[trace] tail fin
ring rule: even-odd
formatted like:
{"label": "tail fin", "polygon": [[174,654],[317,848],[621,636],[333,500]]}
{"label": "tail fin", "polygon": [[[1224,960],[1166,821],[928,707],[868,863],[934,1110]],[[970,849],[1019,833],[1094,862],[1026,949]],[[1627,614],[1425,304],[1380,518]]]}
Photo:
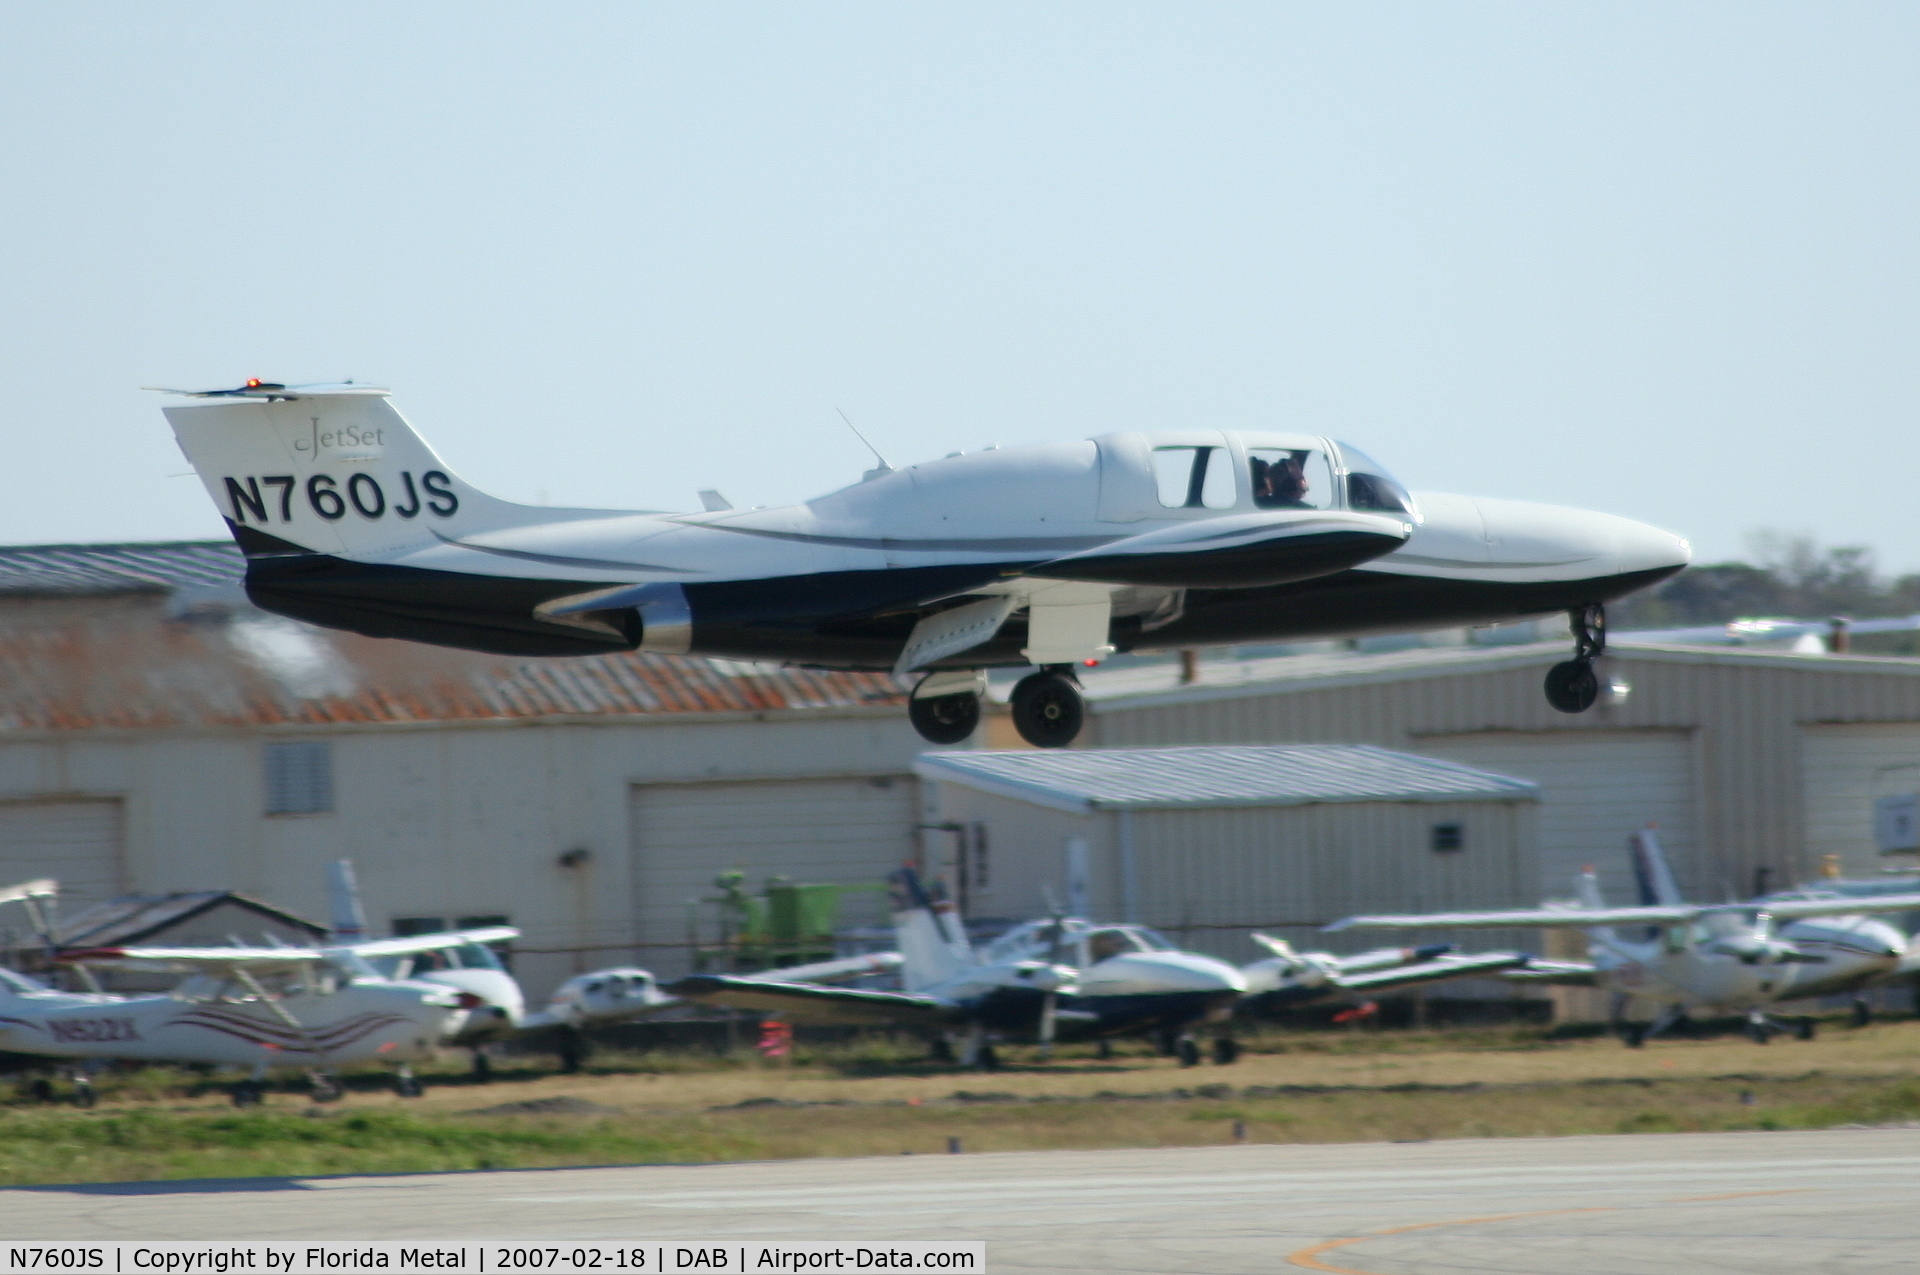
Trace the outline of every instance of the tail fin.
{"label": "tail fin", "polygon": [[369,936],[351,859],[341,858],[329,864],[329,886],[332,938],[335,943],[350,944],[362,942]]}
{"label": "tail fin", "polygon": [[1630,834],[1628,847],[1639,892],[1639,902],[1644,906],[1675,905],[1684,902],[1655,830],[1652,826]]}
{"label": "tail fin", "polygon": [[892,917],[903,962],[901,968],[904,987],[910,992],[951,980],[976,962],[951,904],[933,900],[912,869],[903,867],[890,876]]}
{"label": "tail fin", "polygon": [[486,495],[457,478],[388,401],[384,390],[349,385],[312,389],[267,385],[200,396],[206,401],[163,409],[181,448],[249,556],[304,551],[369,560],[478,532],[592,516],[606,511],[563,510],[513,504]]}

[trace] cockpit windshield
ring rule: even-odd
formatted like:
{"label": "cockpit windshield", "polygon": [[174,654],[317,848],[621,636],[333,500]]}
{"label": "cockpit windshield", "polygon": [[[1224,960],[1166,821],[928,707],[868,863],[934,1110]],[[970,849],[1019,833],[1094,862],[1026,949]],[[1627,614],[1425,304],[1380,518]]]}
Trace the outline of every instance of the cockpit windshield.
{"label": "cockpit windshield", "polygon": [[1342,442],[1339,446],[1344,469],[1348,508],[1358,511],[1415,514],[1414,502],[1405,488],[1380,464],[1352,445]]}

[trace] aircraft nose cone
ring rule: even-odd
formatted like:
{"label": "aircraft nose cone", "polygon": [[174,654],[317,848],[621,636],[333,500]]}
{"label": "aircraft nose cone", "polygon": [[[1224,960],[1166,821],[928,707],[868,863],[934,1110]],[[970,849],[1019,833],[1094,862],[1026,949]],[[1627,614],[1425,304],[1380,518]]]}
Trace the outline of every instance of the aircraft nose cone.
{"label": "aircraft nose cone", "polygon": [[1618,569],[1622,575],[1651,571],[1675,571],[1688,565],[1692,556],[1690,541],[1673,533],[1647,524],[1623,518],[1614,518]]}

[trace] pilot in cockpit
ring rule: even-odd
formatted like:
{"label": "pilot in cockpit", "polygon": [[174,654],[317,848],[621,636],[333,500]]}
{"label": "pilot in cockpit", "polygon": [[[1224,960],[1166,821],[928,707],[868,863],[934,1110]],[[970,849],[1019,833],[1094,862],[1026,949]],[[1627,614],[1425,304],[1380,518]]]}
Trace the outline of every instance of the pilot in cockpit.
{"label": "pilot in cockpit", "polygon": [[1250,465],[1255,505],[1262,508],[1296,508],[1305,506],[1309,487],[1300,453],[1282,453],[1270,461],[1257,456],[1251,458]]}

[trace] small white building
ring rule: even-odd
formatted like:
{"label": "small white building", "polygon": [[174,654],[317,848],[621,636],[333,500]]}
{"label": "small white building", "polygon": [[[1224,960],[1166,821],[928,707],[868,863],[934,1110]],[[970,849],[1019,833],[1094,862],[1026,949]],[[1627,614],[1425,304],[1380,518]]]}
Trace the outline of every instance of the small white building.
{"label": "small white building", "polygon": [[1293,745],[930,753],[915,768],[934,788],[927,860],[943,870],[968,915],[1025,918],[1059,907],[1078,915],[1149,923],[1188,947],[1244,962],[1261,954],[1246,935],[1259,928],[1303,945],[1348,950],[1372,940],[1319,934],[1320,925],[1356,912],[1511,907],[1532,904],[1538,857],[1536,784],[1472,767],[1368,746]]}

